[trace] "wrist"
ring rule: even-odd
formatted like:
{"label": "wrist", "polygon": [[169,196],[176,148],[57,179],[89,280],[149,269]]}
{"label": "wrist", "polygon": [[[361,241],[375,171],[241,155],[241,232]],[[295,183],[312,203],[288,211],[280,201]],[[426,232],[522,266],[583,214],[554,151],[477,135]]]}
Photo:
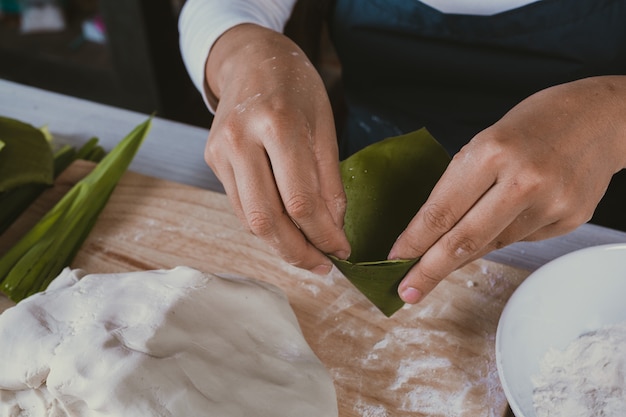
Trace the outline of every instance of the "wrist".
{"label": "wrist", "polygon": [[246,23],[234,27],[225,32],[215,43],[207,59],[205,70],[205,84],[217,100],[229,86],[238,85],[242,86],[252,79],[259,79],[259,72],[273,70],[278,77],[282,70],[289,67],[294,59],[305,61],[308,66],[308,60],[305,55],[295,43],[281,33],[253,24]]}
{"label": "wrist", "polygon": [[586,78],[571,82],[566,85],[566,91],[571,91],[572,95],[567,94],[560,98],[566,104],[571,102],[584,109],[582,113],[585,126],[589,131],[589,138],[598,138],[599,144],[605,151],[605,162],[610,165],[615,172],[626,168],[626,76],[616,75],[598,76]]}

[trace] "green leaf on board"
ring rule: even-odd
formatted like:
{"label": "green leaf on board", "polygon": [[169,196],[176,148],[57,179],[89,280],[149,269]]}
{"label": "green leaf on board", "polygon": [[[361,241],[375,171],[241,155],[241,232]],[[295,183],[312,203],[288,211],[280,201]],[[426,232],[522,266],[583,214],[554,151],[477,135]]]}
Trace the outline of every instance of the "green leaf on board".
{"label": "green leaf on board", "polygon": [[0,259],[0,290],[16,302],[45,289],[48,285],[71,261],[88,235],[120,179],[127,169],[151,127],[152,117],[138,126],[116,145],[88,175],[73,186],[63,198],[19,241]]}
{"label": "green leaf on board", "polygon": [[35,183],[51,185],[53,181],[53,153],[50,145],[42,131],[30,125],[14,119],[0,116],[0,139],[4,144],[0,156],[0,192],[25,184]]}
{"label": "green leaf on board", "polygon": [[[0,235],[9,228],[14,221],[23,213],[48,186],[47,184],[29,183],[11,189],[0,193]],[[54,154],[54,175],[55,179],[59,175],[73,162],[81,156],[83,159],[95,162],[99,162],[104,154],[104,150],[99,146],[95,146],[92,139],[78,150],[69,145],[61,146]],[[89,149],[85,152],[85,148]]]}

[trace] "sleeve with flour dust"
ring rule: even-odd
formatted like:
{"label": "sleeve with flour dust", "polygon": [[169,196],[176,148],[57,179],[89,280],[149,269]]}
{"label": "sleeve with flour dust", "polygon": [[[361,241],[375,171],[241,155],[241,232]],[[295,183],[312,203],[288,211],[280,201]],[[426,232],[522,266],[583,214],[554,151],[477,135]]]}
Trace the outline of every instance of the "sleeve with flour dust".
{"label": "sleeve with flour dust", "polygon": [[278,31],[282,32],[297,0],[187,0],[183,7],[179,18],[180,48],[183,60],[187,70],[195,86],[201,93],[209,109],[214,113],[217,100],[209,90],[205,80],[205,63],[211,48],[215,41],[227,30],[239,24],[246,23],[254,23]]}

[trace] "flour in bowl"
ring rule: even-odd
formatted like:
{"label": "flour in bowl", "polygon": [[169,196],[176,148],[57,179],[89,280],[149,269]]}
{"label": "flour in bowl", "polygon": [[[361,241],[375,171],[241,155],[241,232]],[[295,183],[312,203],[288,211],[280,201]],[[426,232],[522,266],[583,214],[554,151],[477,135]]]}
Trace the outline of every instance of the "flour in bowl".
{"label": "flour in bowl", "polygon": [[543,358],[540,368],[540,374],[534,378],[533,400],[537,417],[624,417],[626,413],[626,322],[605,327],[582,335],[571,343],[563,350],[550,349]]}
{"label": "flour in bowl", "polygon": [[220,277],[184,267],[169,270],[147,271],[119,274],[85,275],[79,271],[66,269],[45,292],[29,297],[0,315],[0,417],[200,417],[205,416],[338,417],[336,397],[332,380],[303,337],[295,316],[284,294],[274,286],[250,279]]}

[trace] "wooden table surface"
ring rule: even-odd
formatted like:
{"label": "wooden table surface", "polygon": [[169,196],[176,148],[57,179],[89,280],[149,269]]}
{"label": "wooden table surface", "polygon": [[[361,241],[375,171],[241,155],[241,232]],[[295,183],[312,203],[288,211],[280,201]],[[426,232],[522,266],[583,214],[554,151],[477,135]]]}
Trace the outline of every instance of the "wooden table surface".
{"label": "wooden table surface", "polygon": [[[76,145],[82,144],[92,136],[97,136],[105,149],[110,149],[135,126],[146,119],[146,115],[41,90],[6,81],[0,79],[0,115],[19,119],[37,126],[46,125],[58,141]],[[217,192],[210,202],[217,201],[223,205],[226,199],[220,194],[223,190],[219,181],[203,161],[203,149],[208,134],[207,130],[162,119],[156,117],[149,135],[129,169],[137,173],[171,182]],[[514,244],[493,253],[455,275],[445,288],[463,293],[471,301],[485,286],[484,282],[473,292],[463,285],[470,279],[487,280],[494,275],[505,275],[514,281],[499,296],[506,296],[518,280],[547,262],[566,253],[585,247],[609,243],[626,242],[626,233],[587,224],[566,235],[540,242]],[[350,408],[354,412],[343,415],[384,416],[388,414],[376,414],[376,407],[363,399],[356,399],[362,402]],[[356,376],[340,374],[341,364],[333,362],[332,356],[322,350],[323,342],[314,342],[314,346],[321,352],[321,356],[335,365],[335,380]],[[411,333],[394,332],[389,323],[383,324],[378,323],[377,328],[386,330],[390,336],[410,342]],[[295,309],[305,321],[314,319],[307,303]],[[371,353],[383,353],[374,350],[384,348],[384,338],[376,341],[372,339]],[[412,314],[402,311],[399,321],[411,314],[411,319],[424,320],[424,316],[414,310]],[[234,272],[254,274],[255,267],[244,265]],[[344,300],[338,294],[334,308],[344,311],[341,307]],[[88,266],[92,262],[98,263],[98,256],[87,262],[84,257],[78,260]],[[444,319],[450,310],[437,310],[437,316]],[[350,342],[349,336],[335,332],[333,336],[347,338],[346,343]],[[370,364],[376,372],[376,358],[372,355]],[[456,322],[451,322],[458,332],[463,333]],[[92,240],[90,248],[97,247],[99,243]],[[494,325],[492,316],[488,324],[492,330]],[[398,380],[402,385],[404,376],[398,374]],[[349,314],[349,319],[358,321],[358,317]],[[501,308],[504,298],[495,308]],[[308,291],[315,291],[312,285]],[[340,383],[341,390],[346,386]],[[259,243],[248,243],[253,246]]]}
{"label": "wooden table surface", "polygon": [[[271,283],[284,291],[295,313],[306,340],[325,366],[334,382],[340,417],[465,417],[486,416],[501,417],[507,414],[507,403],[497,375],[494,343],[499,316],[510,295],[527,276],[529,272],[486,260],[478,260],[453,273],[421,305],[404,308],[388,319],[336,270],[327,276],[321,277],[291,266],[280,259],[269,247],[246,231],[236,218],[224,194],[127,171],[118,185],[94,227],[70,266],[94,273],[113,273],[140,270],[169,269],[183,264],[207,272],[244,276]],[[80,160],[62,174],[54,187],[47,190],[0,238],[0,254],[8,248],[80,178],[94,165]],[[0,311],[12,304],[0,294]]]}

